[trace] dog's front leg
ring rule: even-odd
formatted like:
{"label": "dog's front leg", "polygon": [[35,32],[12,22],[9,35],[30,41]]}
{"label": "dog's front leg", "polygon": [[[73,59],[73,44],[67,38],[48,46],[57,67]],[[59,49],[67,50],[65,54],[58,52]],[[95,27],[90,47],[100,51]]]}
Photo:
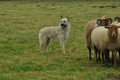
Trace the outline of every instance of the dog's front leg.
{"label": "dog's front leg", "polygon": [[64,44],[65,46],[65,41],[64,40],[60,40],[60,44],[62,53],[65,53],[65,49]]}

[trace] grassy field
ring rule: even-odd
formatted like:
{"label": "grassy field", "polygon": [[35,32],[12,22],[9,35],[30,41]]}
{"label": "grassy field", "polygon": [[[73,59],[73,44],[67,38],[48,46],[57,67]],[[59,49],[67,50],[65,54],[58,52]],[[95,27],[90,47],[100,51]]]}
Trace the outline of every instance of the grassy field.
{"label": "grassy field", "polygon": [[[117,0],[111,0],[107,1],[103,0],[103,1],[99,0],[87,1],[89,0],[83,1],[85,0],[77,1],[61,0],[57,1],[53,0],[49,1],[41,0],[25,1],[21,0],[23,1],[0,1],[0,80],[119,80],[117,77],[113,78],[107,78],[107,75],[110,73],[116,74],[120,73],[120,61],[117,55],[118,65],[118,70],[113,69],[113,64],[109,63],[109,67],[104,67],[104,66],[103,62],[95,63],[94,54],[92,51],[92,60],[89,60],[88,55],[88,51],[85,45],[85,40],[84,36],[85,30],[85,24],[89,21],[91,20],[100,18],[105,15],[109,17],[113,18],[117,16],[120,16],[120,2]],[[45,53],[41,54],[39,50],[39,46],[38,35],[40,29],[46,27],[53,26],[57,26],[59,25],[60,17],[61,15],[65,17],[68,16],[70,20],[71,26],[70,36],[69,37],[66,44],[66,54],[64,54],[60,53],[60,47],[59,42],[55,42],[53,41],[50,45],[48,49],[48,53]],[[111,6],[116,6],[115,8],[109,7]],[[102,6],[105,8],[100,8],[100,6]]]}

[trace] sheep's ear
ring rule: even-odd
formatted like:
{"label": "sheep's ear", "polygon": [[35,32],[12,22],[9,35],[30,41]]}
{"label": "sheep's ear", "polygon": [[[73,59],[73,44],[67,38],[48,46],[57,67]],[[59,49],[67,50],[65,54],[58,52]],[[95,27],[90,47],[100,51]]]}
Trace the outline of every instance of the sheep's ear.
{"label": "sheep's ear", "polygon": [[96,23],[100,26],[101,19],[98,19]]}
{"label": "sheep's ear", "polygon": [[117,27],[120,28],[120,26]]}
{"label": "sheep's ear", "polygon": [[61,14],[61,20],[63,18]]}
{"label": "sheep's ear", "polygon": [[114,19],[115,21],[118,20],[119,17],[115,17]]}
{"label": "sheep's ear", "polygon": [[69,23],[69,19],[67,15],[66,17],[68,20]]}
{"label": "sheep's ear", "polygon": [[112,19],[111,18],[107,18],[108,20],[108,24],[111,24],[112,23]]}
{"label": "sheep's ear", "polygon": [[105,26],[105,28],[109,29],[110,27],[109,26]]}

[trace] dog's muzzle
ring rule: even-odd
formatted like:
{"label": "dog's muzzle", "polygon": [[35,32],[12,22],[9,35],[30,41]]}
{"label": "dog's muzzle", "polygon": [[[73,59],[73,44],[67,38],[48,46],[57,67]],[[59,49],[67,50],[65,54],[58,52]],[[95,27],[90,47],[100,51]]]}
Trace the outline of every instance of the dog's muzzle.
{"label": "dog's muzzle", "polygon": [[65,24],[61,24],[62,28],[66,28],[68,26]]}

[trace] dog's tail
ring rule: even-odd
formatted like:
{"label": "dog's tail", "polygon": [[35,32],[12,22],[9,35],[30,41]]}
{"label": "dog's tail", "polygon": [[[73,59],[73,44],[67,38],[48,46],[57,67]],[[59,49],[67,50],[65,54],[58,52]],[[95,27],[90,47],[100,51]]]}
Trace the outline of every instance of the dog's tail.
{"label": "dog's tail", "polygon": [[48,47],[51,41],[51,39],[49,37],[46,42],[45,48]]}

